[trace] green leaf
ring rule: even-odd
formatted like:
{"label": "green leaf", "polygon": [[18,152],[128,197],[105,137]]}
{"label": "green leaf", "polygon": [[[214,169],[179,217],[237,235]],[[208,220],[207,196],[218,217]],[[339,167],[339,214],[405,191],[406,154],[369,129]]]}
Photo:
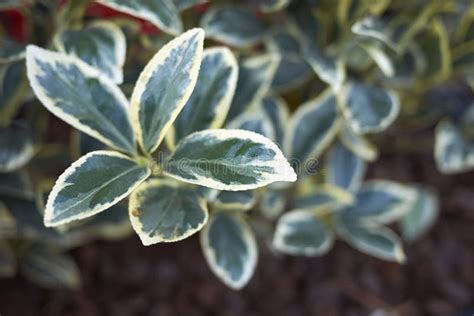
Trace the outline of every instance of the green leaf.
{"label": "green leaf", "polygon": [[248,190],[279,181],[295,182],[296,178],[294,171],[277,146],[265,137],[252,132],[240,130],[208,130],[200,132],[193,133],[181,141],[165,165],[165,173],[170,176],[179,180],[220,190],[228,190],[235,191]]}
{"label": "green leaf", "polygon": [[28,127],[21,124],[15,124],[8,128],[0,128],[0,172],[10,172],[20,168],[27,164],[36,152],[35,146],[35,142],[33,138],[32,132]]}
{"label": "green leaf", "polygon": [[131,153],[136,153],[135,141],[128,113],[128,102],[126,97],[114,83],[94,68],[75,57],[49,51],[30,45],[27,48],[27,72],[30,83],[37,97],[49,111],[77,129],[103,142],[111,147]]}
{"label": "green leaf", "polygon": [[201,245],[203,253],[211,269],[218,278],[228,286],[237,290],[243,288],[250,280],[254,272],[257,262],[258,250],[254,235],[247,223],[239,215],[223,212],[219,212],[211,217],[209,221],[200,234]]}
{"label": "green leaf", "polygon": [[461,130],[448,120],[441,121],[436,128],[435,137],[435,159],[439,170],[444,173],[451,174],[468,171],[474,169],[474,141],[463,134]]}
{"label": "green leaf", "polygon": [[365,183],[356,194],[354,203],[340,211],[340,215],[346,220],[357,221],[374,221],[383,224],[389,223],[402,217],[408,212],[415,202],[416,198],[416,194],[414,190],[410,188],[394,182],[382,180],[372,180]]}
{"label": "green leaf", "polygon": [[304,56],[306,60],[313,69],[320,79],[330,85],[335,91],[339,91],[343,84],[345,80],[346,76],[345,68],[342,59],[333,56],[329,56],[322,52],[321,49],[314,45],[307,42],[304,48]]}
{"label": "green leaf", "polygon": [[345,87],[340,105],[343,114],[350,126],[355,132],[361,134],[381,132],[389,127],[398,116],[400,109],[400,104],[398,98],[394,93],[375,86],[358,83],[354,83]]}
{"label": "green leaf", "polygon": [[393,77],[395,74],[395,68],[390,54],[384,46],[380,42],[372,41],[366,41],[359,44],[367,53],[377,65],[382,72],[386,77]]}
{"label": "green leaf", "polygon": [[173,35],[177,35],[182,32],[183,26],[179,16],[178,11],[172,0],[97,0],[97,2],[110,7],[114,9],[148,21],[160,29]]}
{"label": "green leaf", "polygon": [[[424,70],[424,76],[433,84],[439,83],[449,77],[451,70],[451,53],[448,34],[442,22],[436,19],[425,31],[417,41],[419,43],[422,54],[426,57],[426,66]],[[423,81],[421,86],[426,86],[427,82]]]}
{"label": "green leaf", "polygon": [[34,195],[29,178],[25,172],[16,171],[18,172],[11,172],[2,174],[0,178],[0,195],[5,195],[17,198],[28,199],[32,199]]}
{"label": "green leaf", "polygon": [[317,98],[311,100],[301,105],[291,118],[288,126],[288,130],[284,137],[283,147],[287,156],[297,160],[302,165],[309,159],[314,158],[318,158],[335,137],[339,128],[339,116],[337,110],[336,98],[330,90],[327,90]]}
{"label": "green leaf", "polygon": [[382,20],[376,16],[368,16],[358,21],[352,25],[351,30],[353,33],[363,37],[372,38],[380,41],[392,48],[395,48],[395,44],[394,44],[387,28],[386,23]]}
{"label": "green leaf", "polygon": [[4,38],[0,38],[0,63],[4,63],[16,61],[23,59],[25,56],[25,51],[26,45],[9,39]]}
{"label": "green leaf", "polygon": [[126,50],[126,39],[121,29],[115,23],[104,21],[100,21],[92,23],[84,28],[79,30],[67,30],[57,35],[54,40],[55,44],[59,51],[78,57],[90,65],[98,69],[119,85],[123,80],[123,73],[122,68],[125,62]]}
{"label": "green leaf", "polygon": [[182,11],[192,7],[199,4],[207,3],[210,0],[172,0],[175,5],[178,9],[180,11]]}
{"label": "green leaf", "polygon": [[20,270],[23,276],[24,276],[33,282],[43,287],[50,288],[77,288],[81,285],[80,272],[73,258],[67,254],[59,253],[58,250],[51,248],[47,248],[43,246],[36,245],[28,249],[22,259],[20,266]]}
{"label": "green leaf", "polygon": [[[11,215],[10,211],[5,204],[1,201],[0,202],[0,238],[4,238],[13,237],[15,234],[16,229],[16,225],[15,218]],[[1,244],[0,247],[1,249]]]}
{"label": "green leaf", "polygon": [[320,256],[328,252],[331,248],[334,242],[334,237],[332,232],[328,230],[322,222],[310,211],[302,209],[297,209],[284,214],[278,221],[273,240],[273,247],[280,252],[292,255],[311,256]]}
{"label": "green leaf", "polygon": [[239,129],[249,131],[265,136],[271,140],[275,139],[275,134],[272,123],[266,114],[259,109],[252,111],[244,112],[229,123],[225,128],[234,129]]}
{"label": "green leaf", "polygon": [[94,151],[82,157],[71,165],[58,179],[48,199],[45,211],[44,224],[49,227],[61,225],[72,221],[89,217],[103,211],[117,203],[128,195],[143,181],[151,174],[148,167],[139,165],[133,160],[124,155],[109,151]]}
{"label": "green leaf", "polygon": [[378,155],[378,151],[376,147],[371,143],[362,135],[356,133],[348,126],[343,126],[340,131],[339,138],[342,143],[349,149],[354,153],[359,156],[363,159],[367,161],[373,161],[377,159]]}
{"label": "green leaf", "polygon": [[288,106],[285,101],[285,100],[277,96],[268,96],[263,99],[261,103],[261,108],[270,120],[272,124],[275,136],[273,140],[281,147],[283,143],[283,139],[286,128],[286,124],[289,120],[290,116]]}
{"label": "green leaf", "polygon": [[263,215],[267,218],[273,220],[275,219],[283,212],[286,205],[286,197],[284,193],[280,191],[271,189],[267,189],[263,194],[260,203],[260,209]]}
{"label": "green leaf", "polygon": [[174,122],[173,127],[167,135],[171,139],[171,143],[174,145],[186,136],[194,132],[212,128],[220,128],[224,122],[232,100],[236,88],[238,73],[238,67],[236,59],[230,50],[224,47],[217,47],[204,50],[202,61],[196,85],[188,101]]}
{"label": "green leaf", "polygon": [[411,209],[401,219],[399,223],[403,238],[409,241],[413,241],[417,239],[427,232],[434,224],[439,214],[440,208],[438,197],[431,191],[421,187],[416,188],[417,197],[416,201]]}
{"label": "green leaf", "polygon": [[304,192],[296,195],[293,204],[294,208],[311,209],[311,210],[320,209],[318,210],[333,208],[339,205],[344,205],[353,203],[354,197],[352,193],[348,191],[337,186],[332,185],[328,183],[311,186],[312,187],[306,190],[309,192]]}
{"label": "green leaf", "polygon": [[150,153],[157,149],[168,130],[190,97],[195,86],[199,71],[203,50],[204,33],[202,29],[192,29],[169,42],[150,60],[140,75],[131,97],[131,115],[139,143],[146,152]]}
{"label": "green leaf", "polygon": [[18,62],[2,65],[0,63],[0,126],[8,126],[16,115],[25,97],[25,93],[28,86],[26,75],[25,67],[23,62]]}
{"label": "green leaf", "polygon": [[364,178],[366,170],[366,165],[364,161],[353,153],[342,144],[340,142],[336,142],[329,153],[327,159],[327,182],[334,185],[352,192],[358,190]]}
{"label": "green leaf", "polygon": [[6,241],[2,240],[0,240],[0,277],[12,277],[15,275],[16,271],[16,260],[15,255],[12,248],[11,247]]}
{"label": "green leaf", "polygon": [[246,191],[223,191],[219,193],[213,203],[214,207],[218,208],[219,210],[242,211],[246,211],[251,209],[256,204],[257,198],[256,193],[251,190]]}
{"label": "green leaf", "polygon": [[206,12],[201,21],[201,27],[205,29],[207,37],[224,43],[228,45],[243,48],[254,45],[262,39],[266,30],[266,26],[248,9],[241,7],[223,7],[213,8]]}
{"label": "green leaf", "polygon": [[231,121],[240,114],[249,108],[256,107],[268,91],[271,85],[274,75],[279,63],[279,57],[272,54],[264,54],[244,59],[239,65],[239,73],[236,91],[227,116],[227,122]]}
{"label": "green leaf", "polygon": [[146,182],[133,192],[130,200],[129,209],[130,220],[134,229],[139,236],[144,246],[146,246],[162,242],[175,242],[187,238],[200,230],[206,224],[208,217],[208,212],[206,202],[195,190],[180,187],[174,182],[157,179]]}
{"label": "green leaf", "polygon": [[258,3],[260,8],[263,12],[268,13],[278,11],[283,9],[289,5],[290,4],[290,0],[257,0],[257,4]]}
{"label": "green leaf", "polygon": [[398,236],[388,229],[381,226],[350,222],[341,222],[336,226],[337,232],[341,238],[353,247],[364,253],[378,258],[384,260],[402,263],[405,261],[405,255],[402,247],[402,243]]}

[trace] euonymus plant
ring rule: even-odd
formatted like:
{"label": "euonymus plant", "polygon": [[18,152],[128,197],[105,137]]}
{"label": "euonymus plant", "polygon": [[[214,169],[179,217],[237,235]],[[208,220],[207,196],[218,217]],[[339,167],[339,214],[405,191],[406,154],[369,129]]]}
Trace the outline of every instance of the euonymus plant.
{"label": "euonymus plant", "polygon": [[[259,245],[289,255],[319,256],[327,253],[338,239],[378,259],[399,262],[406,260],[401,240],[415,241],[433,225],[439,211],[438,198],[429,183],[402,183],[381,179],[366,179],[368,163],[376,163],[379,153],[430,150],[440,172],[450,174],[471,170],[474,166],[474,147],[472,91],[474,84],[474,7],[469,0],[381,0],[277,0],[219,1],[193,0],[69,0],[11,0],[0,3],[0,13],[15,9],[25,17],[26,34],[11,33],[2,16],[0,35],[0,273],[9,276],[17,271],[46,287],[80,285],[77,266],[65,251],[97,238],[118,239],[135,230],[144,245],[182,240],[199,231],[202,251],[212,271],[227,285],[237,290],[246,285],[256,270]],[[433,135],[433,142],[403,144],[393,139],[394,132],[415,133],[421,130]],[[73,127],[63,126],[57,118]]]}

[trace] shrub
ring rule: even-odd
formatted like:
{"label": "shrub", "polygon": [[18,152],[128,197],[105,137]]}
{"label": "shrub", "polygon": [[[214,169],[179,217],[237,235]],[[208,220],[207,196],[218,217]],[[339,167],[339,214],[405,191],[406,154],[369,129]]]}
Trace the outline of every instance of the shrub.
{"label": "shrub", "polygon": [[126,237],[133,229],[145,245],[179,241],[199,232],[202,251],[212,271],[229,287],[240,290],[251,278],[258,260],[258,240],[267,240],[275,251],[290,255],[321,256],[329,251],[337,238],[344,241],[360,251],[380,259],[402,263],[405,259],[401,238],[395,233],[396,226],[405,240],[414,241],[431,227],[439,211],[438,198],[428,184],[402,183],[379,179],[365,180],[367,165],[378,160],[380,140],[397,119],[398,128],[429,127],[436,124],[434,157],[441,173],[454,173],[474,169],[474,105],[468,104],[472,98],[474,54],[474,7],[467,1],[409,1],[330,0],[229,1],[181,0],[10,1],[0,4],[4,35],[0,40],[0,173],[0,274],[10,276],[17,271],[46,287],[79,286],[80,278],[76,265],[66,251],[98,238],[115,239]]}

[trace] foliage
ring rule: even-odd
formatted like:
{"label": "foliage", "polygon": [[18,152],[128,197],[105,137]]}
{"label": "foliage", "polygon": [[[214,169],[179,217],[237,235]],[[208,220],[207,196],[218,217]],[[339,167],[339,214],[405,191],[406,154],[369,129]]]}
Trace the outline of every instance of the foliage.
{"label": "foliage", "polygon": [[[10,0],[0,4],[0,16],[14,9],[24,17],[21,25],[0,25],[0,273],[11,277],[16,271],[45,287],[80,286],[79,270],[66,251],[95,239],[121,239],[134,230],[144,245],[180,241],[199,232],[203,254],[213,272],[227,285],[237,290],[249,283],[258,260],[258,249],[263,239],[275,251],[290,255],[319,256],[328,253],[338,239],[378,259],[402,263],[405,259],[402,238],[411,243],[432,227],[439,211],[439,200],[429,184],[403,183],[380,179],[366,179],[367,169],[388,148],[385,136],[395,130],[434,130],[433,155],[440,172],[449,174],[474,170],[474,105],[472,101],[474,85],[474,5],[464,0],[371,1],[367,0],[278,0],[274,1],[138,0],[20,1]],[[24,34],[14,33],[12,29],[24,29]],[[394,143],[392,150],[405,150]]]}

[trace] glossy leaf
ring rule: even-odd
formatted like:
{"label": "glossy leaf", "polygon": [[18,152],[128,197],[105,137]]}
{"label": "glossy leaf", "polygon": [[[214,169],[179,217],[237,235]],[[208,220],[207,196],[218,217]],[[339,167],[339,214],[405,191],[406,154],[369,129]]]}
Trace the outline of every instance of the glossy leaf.
{"label": "glossy leaf", "polygon": [[353,130],[357,133],[362,134],[380,132],[388,128],[398,116],[400,109],[400,104],[397,96],[393,93],[375,86],[357,83],[355,83],[346,87],[342,98],[341,107],[344,116]]}
{"label": "glossy leaf", "polygon": [[292,255],[315,256],[320,256],[328,252],[334,243],[334,237],[332,232],[328,230],[322,222],[310,211],[301,209],[297,209],[284,214],[278,221],[273,240],[273,247],[280,252]]}
{"label": "glossy leaf", "polygon": [[266,54],[244,59],[245,60],[239,64],[239,73],[236,91],[227,116],[227,123],[249,108],[256,107],[268,91],[270,87],[276,70],[279,63],[279,59],[277,56],[270,54]]}
{"label": "glossy leaf", "polygon": [[325,209],[334,208],[339,205],[345,205],[353,203],[354,199],[354,195],[346,190],[337,186],[332,185],[328,183],[324,183],[326,184],[315,185],[308,189],[307,188],[308,192],[304,192],[296,195],[295,200],[294,198],[293,206],[297,208],[312,209],[312,210],[319,209]]}
{"label": "glossy leaf", "polygon": [[247,191],[223,191],[219,193],[213,203],[214,206],[221,210],[239,211],[243,211],[250,210],[254,206],[257,201],[257,196],[255,191],[249,190]]}
{"label": "glossy leaf", "polygon": [[118,153],[107,151],[95,151],[84,156],[75,162],[58,178],[48,199],[45,211],[44,222],[46,226],[55,226],[92,216],[107,209],[118,202],[129,194],[143,181],[151,174],[147,166],[142,166],[126,156]]}
{"label": "glossy leaf", "polygon": [[247,284],[254,272],[257,262],[257,254],[258,250],[254,235],[247,223],[239,216],[223,212],[219,212],[212,216],[209,221],[200,234],[201,246],[205,257],[211,269],[220,280],[233,289],[240,289]]}
{"label": "glossy leaf", "polygon": [[462,131],[451,122],[447,120],[440,122],[436,129],[435,146],[435,159],[439,170],[444,173],[449,174],[462,172],[474,169],[474,140],[469,139],[467,136],[463,135]]}
{"label": "glossy leaf", "polygon": [[224,47],[205,49],[204,51],[196,85],[189,99],[175,121],[172,129],[169,134],[173,144],[177,143],[186,136],[194,132],[212,128],[220,128],[224,122],[236,89],[238,73],[238,67],[236,59],[230,50]]}
{"label": "glossy leaf", "polygon": [[8,128],[0,128],[0,172],[10,172],[20,168],[27,164],[36,152],[35,145],[35,141],[33,138],[32,132],[28,127],[21,124],[15,124]]}
{"label": "glossy leaf", "polygon": [[262,39],[266,29],[265,25],[248,9],[241,7],[229,7],[221,7],[213,8],[206,12],[201,21],[201,27],[205,29],[207,37],[229,45],[241,48],[252,46]]}
{"label": "glossy leaf", "polygon": [[196,83],[202,58],[204,35],[203,29],[193,29],[183,34],[166,44],[148,63],[140,75],[131,97],[132,119],[139,143],[146,152],[150,153],[157,149],[168,130],[190,97]]}
{"label": "glossy leaf", "polygon": [[179,180],[221,190],[241,191],[255,188],[279,181],[287,181],[292,182],[296,180],[296,175],[278,147],[268,139],[256,133],[240,130],[208,130],[200,132],[193,133],[181,141],[165,165],[166,174]]}
{"label": "glossy leaf", "polygon": [[139,236],[143,244],[146,246],[160,242],[173,242],[185,239],[197,232],[204,226],[208,218],[208,212],[206,202],[195,190],[179,187],[175,182],[156,179],[144,183],[136,190],[133,193],[130,200],[129,209],[130,220],[134,229]]}
{"label": "glossy leaf", "polygon": [[358,190],[364,178],[366,169],[366,165],[364,161],[353,153],[344,145],[339,142],[336,142],[329,153],[327,159],[327,181],[329,183],[352,192]]}
{"label": "glossy leaf", "polygon": [[313,69],[320,79],[330,85],[335,91],[339,91],[345,79],[346,75],[344,65],[341,59],[332,56],[328,56],[317,47],[315,45],[307,44],[304,48],[304,55],[306,60]]}
{"label": "glossy leaf", "polygon": [[59,34],[55,38],[55,44],[59,51],[78,57],[90,65],[98,69],[119,85],[123,80],[123,73],[122,68],[125,61],[126,49],[126,39],[121,29],[115,24],[111,22],[101,21],[90,24],[81,30],[67,30]]}
{"label": "glossy leaf", "polygon": [[49,51],[30,45],[27,49],[27,72],[30,83],[37,97],[49,111],[77,129],[93,137],[114,148],[123,150],[129,153],[136,153],[135,141],[128,113],[128,102],[126,97],[114,83],[94,68],[75,57]]}
{"label": "glossy leaf", "polygon": [[405,255],[402,247],[402,243],[398,236],[388,229],[381,226],[349,222],[342,222],[336,226],[338,234],[345,241],[352,246],[365,254],[373,256],[383,260],[392,261],[402,263],[405,261]]}
{"label": "glossy leaf", "polygon": [[335,137],[339,128],[339,122],[336,102],[336,98],[332,92],[328,90],[317,98],[311,100],[301,105],[291,118],[285,135],[283,147],[286,155],[293,159],[297,159],[299,163],[304,164],[309,158],[318,158],[321,154]]}
{"label": "glossy leaf", "polygon": [[245,112],[237,117],[226,126],[226,128],[233,129],[239,129],[254,132],[261,135],[265,136],[271,140],[275,139],[275,132],[272,124],[268,116],[259,109],[258,110]]}
{"label": "glossy leaf", "polygon": [[286,197],[284,193],[277,190],[275,190],[268,188],[263,194],[261,198],[260,205],[260,209],[263,215],[267,218],[273,220],[275,219],[283,212],[286,205]]}
{"label": "glossy leaf", "polygon": [[375,16],[368,16],[358,21],[352,25],[351,29],[353,33],[365,37],[373,38],[378,40],[386,44],[391,47],[395,47],[386,24],[383,20]]}
{"label": "glossy leaf", "polygon": [[95,0],[102,4],[110,7],[114,9],[151,22],[153,24],[160,29],[171,34],[176,35],[182,32],[183,28],[177,9],[172,0]]}
{"label": "glossy leaf", "polygon": [[429,190],[420,187],[416,189],[417,196],[412,208],[402,217],[399,223],[403,238],[409,241],[413,241],[419,238],[423,235],[433,226],[435,221],[437,220],[440,209],[439,201],[437,196]]}

